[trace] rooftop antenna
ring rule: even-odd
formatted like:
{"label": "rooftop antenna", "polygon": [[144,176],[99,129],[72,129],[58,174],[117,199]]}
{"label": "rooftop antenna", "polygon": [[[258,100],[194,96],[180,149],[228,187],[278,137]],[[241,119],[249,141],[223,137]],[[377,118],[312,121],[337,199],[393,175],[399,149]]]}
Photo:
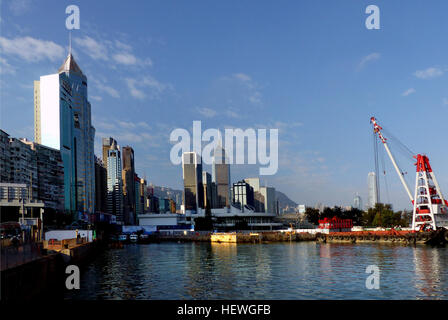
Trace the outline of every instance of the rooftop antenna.
{"label": "rooftop antenna", "polygon": [[69,56],[70,56],[72,52],[71,37],[71,29],[69,32]]}

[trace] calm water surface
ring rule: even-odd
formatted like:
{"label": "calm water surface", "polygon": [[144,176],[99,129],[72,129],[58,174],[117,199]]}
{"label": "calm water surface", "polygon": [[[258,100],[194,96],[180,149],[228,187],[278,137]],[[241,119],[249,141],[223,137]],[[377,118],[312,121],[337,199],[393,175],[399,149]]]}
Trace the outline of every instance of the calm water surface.
{"label": "calm water surface", "polygon": [[[136,244],[128,245],[123,249],[113,249],[103,252],[81,272],[81,289],[66,293],[66,299],[85,299],[444,299],[448,299],[448,249],[423,246],[412,247],[408,246],[372,244],[319,244],[312,242],[253,244],[167,243],[140,245]],[[377,265],[380,269],[380,290],[369,290],[364,286],[367,276],[365,272],[368,265]]]}

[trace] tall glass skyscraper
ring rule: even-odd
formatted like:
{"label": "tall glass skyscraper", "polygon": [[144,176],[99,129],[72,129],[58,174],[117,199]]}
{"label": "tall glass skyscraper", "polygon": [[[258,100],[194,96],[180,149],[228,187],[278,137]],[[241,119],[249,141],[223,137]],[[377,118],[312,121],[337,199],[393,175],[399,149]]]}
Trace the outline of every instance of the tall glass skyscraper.
{"label": "tall glass skyscraper", "polygon": [[60,150],[64,166],[64,182],[65,210],[77,211],[85,213],[93,213],[95,209],[95,181],[94,158],[94,142],[95,130],[91,122],[91,105],[87,98],[87,80],[70,52],[65,61],[56,74],[41,76],[39,81],[34,81],[35,93],[34,103],[35,127],[35,141],[43,145]]}
{"label": "tall glass skyscraper", "polygon": [[107,212],[111,214],[116,215],[117,222],[123,223],[123,211],[122,178],[122,174],[121,155],[117,145],[113,144],[107,152]]}
{"label": "tall glass skyscraper", "polygon": [[204,208],[204,197],[202,177],[202,161],[200,161],[200,157],[194,152],[184,152],[182,159],[183,174],[184,188],[184,192],[183,194],[185,211],[197,213],[199,208]]}
{"label": "tall glass skyscraper", "polygon": [[212,181],[216,184],[217,192],[217,203],[216,208],[223,208],[225,207],[230,208],[231,201],[230,182],[230,166],[225,151],[219,144],[214,150],[214,154],[212,166]]}

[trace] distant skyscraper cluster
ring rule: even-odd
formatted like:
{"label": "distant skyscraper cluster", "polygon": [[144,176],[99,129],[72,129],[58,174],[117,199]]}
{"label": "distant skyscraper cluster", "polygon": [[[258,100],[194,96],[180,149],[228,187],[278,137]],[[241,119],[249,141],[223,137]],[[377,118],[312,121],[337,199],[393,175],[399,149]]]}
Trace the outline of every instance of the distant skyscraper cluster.
{"label": "distant skyscraper cluster", "polygon": [[230,165],[223,147],[219,145],[215,148],[212,166],[212,176],[207,172],[202,170],[202,162],[200,157],[194,152],[185,152],[182,159],[184,188],[183,193],[183,211],[186,213],[199,213],[207,208],[214,209],[226,209],[225,211],[230,213],[234,207],[243,212],[248,211],[262,213],[264,212],[278,214],[278,207],[275,188],[264,186],[260,186],[259,178],[248,178],[238,182],[231,184],[230,171]]}

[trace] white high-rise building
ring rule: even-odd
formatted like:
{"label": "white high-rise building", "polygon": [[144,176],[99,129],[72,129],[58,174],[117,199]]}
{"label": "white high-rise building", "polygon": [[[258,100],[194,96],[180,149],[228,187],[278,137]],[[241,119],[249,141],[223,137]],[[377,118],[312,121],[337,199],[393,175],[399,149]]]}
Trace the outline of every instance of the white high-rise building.
{"label": "white high-rise building", "polygon": [[370,208],[374,208],[376,204],[378,201],[378,192],[377,187],[376,176],[375,172],[369,172],[368,175],[368,200],[367,207]]}
{"label": "white high-rise building", "polygon": [[353,208],[355,208],[359,210],[363,210],[362,203],[362,199],[358,194],[356,195],[355,196],[353,200]]}
{"label": "white high-rise building", "polygon": [[70,52],[65,61],[56,74],[41,76],[39,81],[34,82],[34,91],[35,141],[40,144],[60,150],[64,166],[64,185],[65,209],[74,212],[91,213],[95,212],[95,186],[94,155],[94,142],[95,130],[91,122],[91,106],[87,98],[87,79],[75,61]]}

